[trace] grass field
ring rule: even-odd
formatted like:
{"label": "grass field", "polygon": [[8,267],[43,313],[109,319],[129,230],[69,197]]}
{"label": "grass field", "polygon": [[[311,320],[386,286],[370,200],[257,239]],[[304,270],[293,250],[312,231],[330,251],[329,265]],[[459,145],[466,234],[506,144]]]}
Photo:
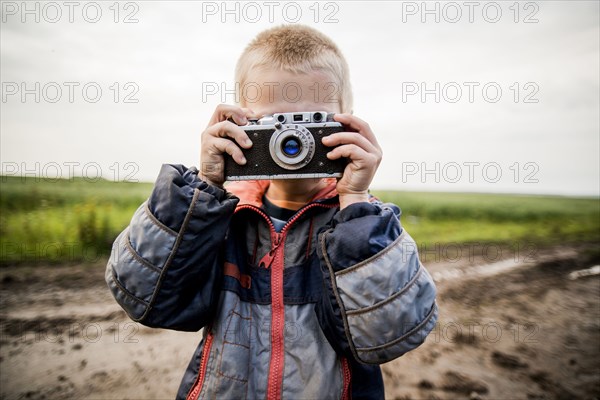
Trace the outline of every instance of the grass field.
{"label": "grass field", "polygon": [[[95,261],[109,253],[111,244],[116,236],[128,223],[134,211],[149,196],[152,184],[102,181],[91,182],[82,179],[62,180],[46,180],[34,178],[0,177],[0,265],[27,263],[54,263]],[[448,193],[427,193],[392,191],[379,191],[373,193],[383,200],[398,204],[403,210],[402,223],[420,246],[441,243],[491,243],[505,245],[521,242],[549,245],[567,242],[600,241],[600,200],[563,197]]]}
{"label": "grass field", "polygon": [[556,196],[516,195],[470,193],[436,193],[385,191],[373,192],[382,200],[398,204],[403,211],[402,223],[419,244],[446,243],[487,243],[508,244],[525,241],[543,245],[551,245],[567,242],[600,241],[600,200],[591,198],[579,198]]}
{"label": "grass field", "polygon": [[0,201],[0,265],[41,262],[66,262],[95,261],[109,253],[112,242],[118,234],[128,223],[134,211],[150,195],[152,184],[114,182],[101,180],[93,182],[78,178],[67,180],[46,180],[34,178],[0,177],[1,190]]}

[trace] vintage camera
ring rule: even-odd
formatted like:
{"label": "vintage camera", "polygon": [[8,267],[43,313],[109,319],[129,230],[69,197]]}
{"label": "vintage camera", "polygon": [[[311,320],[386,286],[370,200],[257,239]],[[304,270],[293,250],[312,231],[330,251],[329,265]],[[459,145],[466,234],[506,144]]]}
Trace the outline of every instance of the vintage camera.
{"label": "vintage camera", "polygon": [[339,122],[333,121],[333,113],[321,112],[314,112],[275,113],[256,120],[250,120],[249,124],[241,127],[252,141],[254,145],[249,149],[242,149],[247,161],[245,165],[238,165],[228,154],[224,154],[225,166],[225,180],[289,179],[335,177],[341,177],[348,159],[329,160],[326,155],[332,148],[323,145],[321,139],[325,136],[345,130]]}

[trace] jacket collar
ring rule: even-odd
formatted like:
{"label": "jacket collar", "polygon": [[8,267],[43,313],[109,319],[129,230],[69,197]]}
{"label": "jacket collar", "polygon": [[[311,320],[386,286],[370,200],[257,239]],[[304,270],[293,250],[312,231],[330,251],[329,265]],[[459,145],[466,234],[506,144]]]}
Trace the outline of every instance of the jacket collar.
{"label": "jacket collar", "polygon": [[[251,180],[249,181],[237,181],[227,184],[226,190],[238,197],[240,200],[238,207],[242,205],[252,205],[260,208],[263,204],[262,199],[270,184],[270,180]],[[338,195],[336,188],[337,180],[334,178],[326,178],[327,185],[313,196],[311,202],[333,198]]]}

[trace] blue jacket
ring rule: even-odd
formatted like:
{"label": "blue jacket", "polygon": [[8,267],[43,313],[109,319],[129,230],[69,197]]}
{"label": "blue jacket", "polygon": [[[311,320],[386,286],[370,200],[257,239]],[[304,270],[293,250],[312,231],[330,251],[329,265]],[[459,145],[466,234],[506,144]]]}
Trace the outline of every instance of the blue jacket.
{"label": "blue jacket", "polygon": [[373,198],[370,203],[353,204],[340,211],[334,181],[291,218],[280,232],[276,232],[270,219],[259,206],[269,181],[237,182],[223,190],[198,179],[197,170],[179,165],[163,165],[149,199],[139,207],[128,226],[115,241],[106,272],[106,281],[115,298],[133,320],[148,326],[187,331],[203,330],[203,339],[192,357],[177,394],[178,399],[229,398],[383,398],[383,385],[379,364],[390,361],[419,346],[435,325],[437,318],[436,291],[432,279],[419,260],[415,243],[399,223],[400,210],[394,204],[384,204]]}

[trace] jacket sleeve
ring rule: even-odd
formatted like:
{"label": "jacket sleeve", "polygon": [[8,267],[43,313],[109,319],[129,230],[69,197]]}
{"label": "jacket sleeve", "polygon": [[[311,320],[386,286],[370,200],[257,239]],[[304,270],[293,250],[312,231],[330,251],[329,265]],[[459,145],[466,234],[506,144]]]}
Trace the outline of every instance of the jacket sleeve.
{"label": "jacket sleeve", "polygon": [[133,320],[148,326],[190,331],[200,330],[209,320],[217,298],[222,274],[219,263],[222,257],[222,244],[238,199],[220,188],[208,184],[197,177],[197,170],[179,165],[163,165],[149,199],[137,209],[129,225],[115,240],[105,274],[106,281],[115,299]]}
{"label": "jacket sleeve", "polygon": [[323,295],[316,308],[320,324],[327,338],[337,352],[352,357],[360,362],[368,364],[380,364],[390,361],[419,346],[436,324],[438,313],[435,284],[419,259],[415,242],[401,226],[399,221],[400,211],[396,205],[374,202],[352,204],[335,215],[331,225],[319,232],[318,254],[320,261],[324,287]]}

